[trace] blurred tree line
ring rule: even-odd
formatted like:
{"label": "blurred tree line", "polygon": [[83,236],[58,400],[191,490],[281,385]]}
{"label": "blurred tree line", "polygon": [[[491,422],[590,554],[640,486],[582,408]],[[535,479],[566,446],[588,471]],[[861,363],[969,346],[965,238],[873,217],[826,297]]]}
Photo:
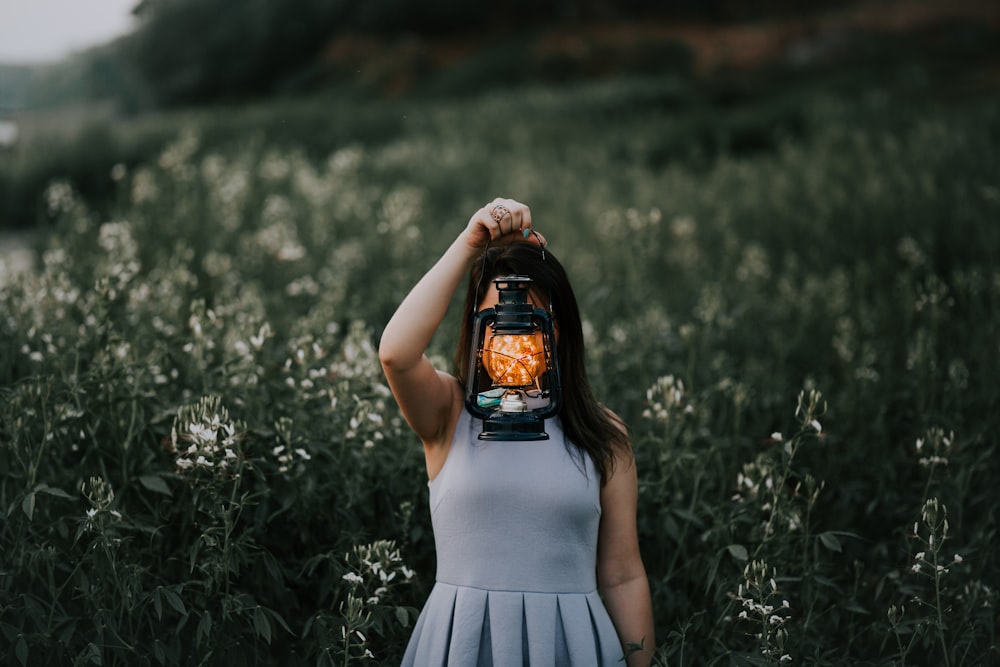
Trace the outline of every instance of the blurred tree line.
{"label": "blurred tree line", "polygon": [[265,95],[296,82],[307,82],[314,76],[322,50],[341,36],[358,35],[389,38],[412,34],[428,40],[449,36],[482,34],[485,39],[504,33],[577,22],[681,18],[716,20],[747,19],[846,4],[843,0],[576,0],[512,0],[506,3],[474,3],[460,0],[143,0],[133,10],[140,21],[139,28],[118,46],[123,65],[132,70],[145,89],[146,104],[154,106],[176,106]]}

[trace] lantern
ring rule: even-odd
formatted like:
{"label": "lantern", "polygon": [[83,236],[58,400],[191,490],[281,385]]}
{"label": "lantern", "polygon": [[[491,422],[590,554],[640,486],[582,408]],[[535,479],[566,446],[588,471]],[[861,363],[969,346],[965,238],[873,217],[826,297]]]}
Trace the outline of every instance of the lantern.
{"label": "lantern", "polygon": [[465,401],[468,411],[484,421],[480,439],[521,441],[548,439],[543,420],[558,413],[561,397],[553,321],[550,313],[531,304],[528,300],[531,279],[524,276],[512,275],[494,280],[499,296],[497,306],[477,312],[472,324],[472,343],[468,369]]}

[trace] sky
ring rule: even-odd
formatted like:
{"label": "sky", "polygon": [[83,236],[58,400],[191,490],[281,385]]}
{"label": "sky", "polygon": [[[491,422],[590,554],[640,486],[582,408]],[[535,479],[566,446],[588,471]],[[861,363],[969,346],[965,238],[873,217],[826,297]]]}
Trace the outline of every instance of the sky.
{"label": "sky", "polygon": [[66,57],[77,51],[107,42],[129,31],[132,25],[131,10],[139,0],[0,0],[0,63],[9,64],[52,62]]}

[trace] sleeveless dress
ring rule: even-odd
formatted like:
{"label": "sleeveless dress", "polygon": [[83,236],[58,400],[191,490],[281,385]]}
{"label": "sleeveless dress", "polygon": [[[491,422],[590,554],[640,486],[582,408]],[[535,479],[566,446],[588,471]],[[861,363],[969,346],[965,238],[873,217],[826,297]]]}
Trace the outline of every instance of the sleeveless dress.
{"label": "sleeveless dress", "polygon": [[590,457],[566,442],[558,419],[546,420],[548,440],[525,442],[486,441],[477,439],[482,422],[463,409],[443,468],[429,485],[431,515],[437,554],[436,582],[414,628],[403,659],[402,667],[602,667],[622,664],[623,648],[596,587],[596,553],[600,515],[600,478]]}

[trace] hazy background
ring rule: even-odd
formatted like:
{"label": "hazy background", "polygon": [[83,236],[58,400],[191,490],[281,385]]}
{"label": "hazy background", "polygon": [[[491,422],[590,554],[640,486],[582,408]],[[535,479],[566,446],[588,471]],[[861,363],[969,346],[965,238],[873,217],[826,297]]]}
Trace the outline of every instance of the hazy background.
{"label": "hazy background", "polygon": [[[865,2],[570,0],[484,4],[455,0],[146,0],[99,22],[95,2],[0,9],[9,64],[0,66],[0,545],[0,665],[343,665],[371,650],[380,664],[396,664],[433,579],[434,554],[421,449],[388,394],[375,351],[380,332],[403,296],[483,201],[500,194],[524,199],[572,278],[586,323],[588,370],[596,394],[631,426],[640,477],[638,527],[655,609],[661,664],[699,665],[851,664],[976,666],[998,662],[1000,414],[1000,3],[962,0]],[[428,350],[443,368],[452,351],[451,320]],[[92,21],[107,33],[69,33]],[[374,570],[375,543],[387,562]],[[398,588],[382,587],[391,568]]]}
{"label": "hazy background", "polygon": [[[158,112],[237,105],[265,111],[268,101],[379,99],[402,100],[446,96],[454,98],[525,85],[551,85],[632,77],[671,78],[693,95],[705,94],[712,105],[788,87],[905,86],[938,95],[991,95],[998,87],[997,29],[1000,24],[1000,3],[971,0],[826,1],[806,3],[778,0],[649,1],[553,0],[481,6],[456,0],[352,2],[345,0],[163,0],[47,1],[5,4],[0,13],[0,230],[35,225],[39,192],[52,178],[65,177],[84,194],[102,199],[109,193],[108,169],[116,163],[133,164],[148,158],[163,144],[141,120]],[[299,116],[298,124],[281,130],[286,137],[322,119],[298,105],[280,113]],[[317,153],[334,148],[345,136],[308,131]],[[108,140],[109,127],[127,123],[133,131]]]}

